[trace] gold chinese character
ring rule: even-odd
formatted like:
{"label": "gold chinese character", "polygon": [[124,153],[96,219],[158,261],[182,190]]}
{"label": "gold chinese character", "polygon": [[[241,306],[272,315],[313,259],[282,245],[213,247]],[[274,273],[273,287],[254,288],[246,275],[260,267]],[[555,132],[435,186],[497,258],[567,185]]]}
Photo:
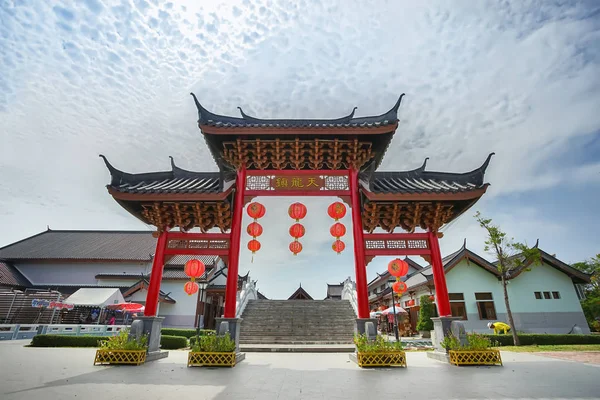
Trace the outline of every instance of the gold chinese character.
{"label": "gold chinese character", "polygon": [[304,187],[303,183],[301,178],[292,178],[292,182],[291,187],[296,187],[300,188]]}
{"label": "gold chinese character", "polygon": [[277,188],[284,187],[288,187],[288,182],[287,178],[276,178],[275,187],[279,187]]}
{"label": "gold chinese character", "polygon": [[318,187],[320,186],[316,183],[316,179],[314,178],[308,178],[308,182],[307,187],[313,186]]}

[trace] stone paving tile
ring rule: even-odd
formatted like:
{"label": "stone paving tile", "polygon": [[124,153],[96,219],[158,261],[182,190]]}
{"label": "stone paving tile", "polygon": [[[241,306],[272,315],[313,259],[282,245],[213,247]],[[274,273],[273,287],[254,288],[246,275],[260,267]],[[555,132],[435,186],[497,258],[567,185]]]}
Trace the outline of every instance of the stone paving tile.
{"label": "stone paving tile", "polygon": [[598,387],[600,368],[594,365],[571,362],[524,353],[503,353],[504,367],[457,367],[428,359],[424,352],[407,353],[408,368],[361,369],[348,360],[348,354],[274,353],[248,353],[245,361],[232,368],[186,368],[186,351],[171,351],[169,358],[137,367],[129,366],[118,367],[92,366],[94,349],[39,349],[23,347],[24,341],[0,342],[0,400],[19,400],[41,398],[45,400],[81,399],[90,400],[110,399],[229,400],[273,399],[284,400],[305,399],[350,400],[355,399],[368,400],[398,398],[398,389],[402,390],[401,398],[430,399],[483,399],[600,398]]}
{"label": "stone paving tile", "polygon": [[573,352],[562,351],[558,352],[539,352],[535,354],[542,356],[555,358],[567,360],[600,365],[600,351],[581,351]]}

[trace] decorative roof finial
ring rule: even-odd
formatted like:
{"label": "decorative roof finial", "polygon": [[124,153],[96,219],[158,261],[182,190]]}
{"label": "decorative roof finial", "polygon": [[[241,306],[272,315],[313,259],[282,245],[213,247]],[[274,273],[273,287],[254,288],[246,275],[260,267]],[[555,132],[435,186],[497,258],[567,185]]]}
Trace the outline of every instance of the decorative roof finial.
{"label": "decorative roof finial", "polygon": [[99,153],[99,157],[103,159],[106,166],[111,174],[111,176],[119,175],[119,177],[122,173],[123,172],[119,170],[112,166],[108,160],[104,155],[100,154]]}
{"label": "decorative roof finial", "polygon": [[463,249],[466,249],[467,245],[467,239],[465,236],[463,244]]}
{"label": "decorative roof finial", "polygon": [[534,247],[535,248],[539,248],[539,237],[536,241],[536,243]]}
{"label": "decorative roof finial", "polygon": [[349,118],[353,118],[356,110],[357,110],[358,107],[354,107],[352,111],[349,116]]}
{"label": "decorative roof finial", "polygon": [[393,108],[394,111],[397,112],[400,106],[402,99],[405,95],[405,93],[402,93],[399,97],[396,103]]}
{"label": "decorative roof finial", "polygon": [[175,164],[174,159],[172,156],[169,156],[172,169],[173,170],[177,168]]}
{"label": "decorative roof finial", "polygon": [[491,160],[492,156],[493,156],[496,154],[493,152],[489,154],[487,158],[483,164],[480,168],[481,171],[484,172],[485,172]]}
{"label": "decorative roof finial", "polygon": [[422,165],[419,169],[420,171],[424,171],[426,167],[427,163],[427,162],[429,159],[429,157],[426,157],[424,160],[424,161]]}

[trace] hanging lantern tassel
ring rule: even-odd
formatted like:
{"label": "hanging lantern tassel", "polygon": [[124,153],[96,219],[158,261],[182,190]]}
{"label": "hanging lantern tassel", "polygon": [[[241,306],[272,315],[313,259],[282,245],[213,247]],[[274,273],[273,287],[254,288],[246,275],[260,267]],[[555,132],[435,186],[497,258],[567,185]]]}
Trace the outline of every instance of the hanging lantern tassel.
{"label": "hanging lantern tassel", "polygon": [[253,258],[256,251],[260,250],[261,246],[260,242],[254,238],[252,240],[248,242],[248,248],[252,253],[252,257],[251,262],[253,262]]}

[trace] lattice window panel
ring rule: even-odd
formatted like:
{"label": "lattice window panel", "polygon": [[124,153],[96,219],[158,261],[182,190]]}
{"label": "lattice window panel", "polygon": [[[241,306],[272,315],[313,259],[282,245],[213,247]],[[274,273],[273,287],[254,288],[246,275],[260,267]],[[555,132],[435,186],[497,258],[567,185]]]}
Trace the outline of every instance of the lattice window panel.
{"label": "lattice window panel", "polygon": [[325,190],[349,190],[349,180],[347,176],[325,176]]}
{"label": "lattice window panel", "polygon": [[193,366],[227,366],[231,367],[235,366],[236,360],[236,354],[233,352],[229,353],[213,352],[190,352],[188,355],[188,367]]}
{"label": "lattice window panel", "polygon": [[108,364],[117,365],[139,365],[145,362],[146,358],[146,350],[97,350],[95,356],[94,365],[104,365]]}
{"label": "lattice window panel", "polygon": [[271,176],[248,176],[246,179],[246,190],[271,190]]}
{"label": "lattice window panel", "polygon": [[176,240],[170,240],[167,247],[171,249],[229,249],[229,240],[209,239],[178,239]]}
{"label": "lattice window panel", "polygon": [[366,249],[429,249],[428,244],[426,240],[410,240],[402,239],[398,240],[394,239],[388,239],[386,240],[365,240],[365,245]]}
{"label": "lattice window panel", "polygon": [[469,351],[466,350],[462,351],[451,350],[449,355],[451,364],[460,365],[502,365],[502,362],[500,352],[497,350]]}

